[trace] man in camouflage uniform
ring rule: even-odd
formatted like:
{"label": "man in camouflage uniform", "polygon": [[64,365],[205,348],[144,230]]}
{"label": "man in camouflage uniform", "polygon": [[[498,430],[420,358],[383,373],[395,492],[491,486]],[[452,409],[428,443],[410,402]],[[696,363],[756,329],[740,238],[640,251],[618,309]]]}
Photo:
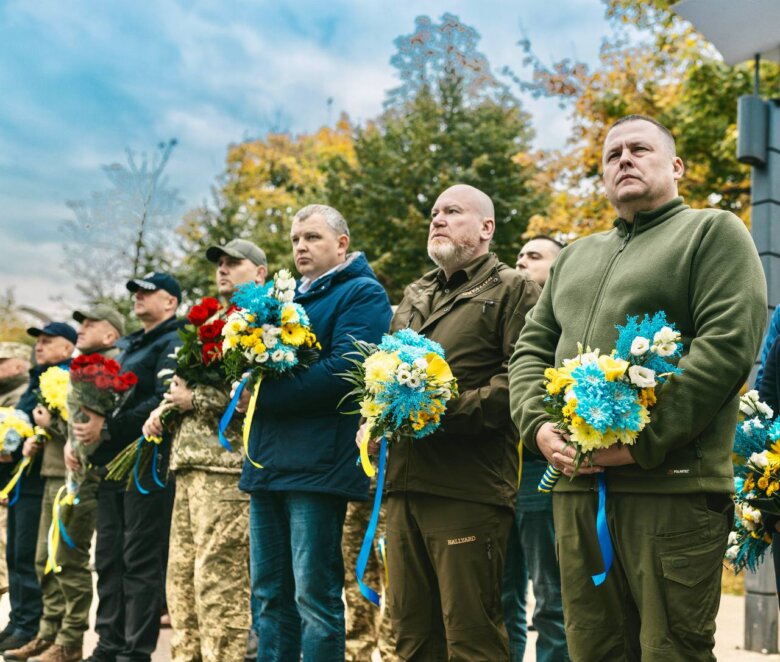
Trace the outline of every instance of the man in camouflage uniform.
{"label": "man in camouflage uniform", "polygon": [[[229,402],[229,384],[221,388],[197,385],[190,388],[182,378],[174,376],[165,402],[151,414],[144,427],[144,434],[153,435],[162,432],[159,417],[165,408],[173,406],[185,415],[174,434],[170,466],[176,477],[176,489],[170,541],[167,580],[167,597],[172,629],[171,662],[223,662],[244,660],[251,619],[250,608],[248,496],[238,491],[237,484],[243,461],[239,422],[232,423],[228,435],[235,452],[227,452],[218,440],[218,423]],[[216,283],[219,294],[227,302],[237,286],[247,282],[263,283],[268,272],[265,253],[251,242],[238,239],[221,246],[211,246],[206,253],[207,259],[216,263]]]}
{"label": "man in camouflage uniform", "polygon": [[[26,391],[29,380],[29,371],[31,367],[31,357],[32,351],[30,347],[21,343],[9,342],[0,342],[0,407],[15,407],[22,395]],[[7,509],[6,504],[0,504],[0,595],[8,591],[8,570],[6,561]],[[0,453],[0,484],[5,485],[11,477],[12,469],[12,457],[10,453]]]}
{"label": "man in camouflage uniform", "polygon": [[[61,520],[69,538],[75,544],[72,548],[62,540],[57,550],[56,561],[62,569],[57,573],[45,572],[48,556],[48,535],[52,520],[52,508],[56,497],[66,478],[64,448],[73,438],[73,424],[80,412],[80,402],[69,385],[67,397],[68,424],[58,417],[53,417],[40,403],[33,412],[35,422],[49,431],[49,437],[42,446],[41,475],[45,480],[35,559],[36,571],[42,590],[43,610],[36,638],[25,647],[5,652],[7,660],[33,659],[37,662],[79,662],[82,658],[83,635],[89,626],[89,615],[93,594],[92,576],[88,566],[90,547],[96,523],[98,477],[89,472],[78,492],[78,501],[74,506],[61,506]],[[85,312],[75,311],[72,316],[80,324],[75,347],[83,354],[98,353],[108,358],[114,358],[120,351],[113,346],[124,333],[124,319],[118,311],[107,305],[97,305]]]}

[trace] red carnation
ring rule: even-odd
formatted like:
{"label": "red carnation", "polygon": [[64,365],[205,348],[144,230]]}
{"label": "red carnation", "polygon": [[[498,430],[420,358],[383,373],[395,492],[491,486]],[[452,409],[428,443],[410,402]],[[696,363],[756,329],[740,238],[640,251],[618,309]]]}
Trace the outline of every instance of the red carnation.
{"label": "red carnation", "polygon": [[211,315],[207,307],[200,304],[196,304],[191,309],[187,317],[192,324],[196,326],[201,326]]}
{"label": "red carnation", "polygon": [[104,364],[104,368],[107,373],[113,375],[118,375],[120,371],[121,367],[120,367],[119,363],[114,360],[107,360]]}
{"label": "red carnation", "polygon": [[122,378],[124,379],[126,384],[131,387],[137,384],[138,380],[137,375],[132,372],[126,372],[122,374]]}
{"label": "red carnation", "polygon": [[218,311],[221,307],[221,306],[218,300],[212,297],[204,297],[201,302],[201,305],[207,309],[209,313],[209,317]]}
{"label": "red carnation", "polygon": [[71,366],[71,372],[76,372],[81,369],[87,365],[87,356],[82,354],[78,356],[72,361]]}
{"label": "red carnation", "polygon": [[221,351],[219,345],[213,342],[205,342],[202,348],[202,356],[204,364],[208,365],[215,360],[219,359],[221,355]]}
{"label": "red carnation", "polygon": [[93,364],[85,366],[82,373],[85,378],[94,378],[101,373],[99,367]]}

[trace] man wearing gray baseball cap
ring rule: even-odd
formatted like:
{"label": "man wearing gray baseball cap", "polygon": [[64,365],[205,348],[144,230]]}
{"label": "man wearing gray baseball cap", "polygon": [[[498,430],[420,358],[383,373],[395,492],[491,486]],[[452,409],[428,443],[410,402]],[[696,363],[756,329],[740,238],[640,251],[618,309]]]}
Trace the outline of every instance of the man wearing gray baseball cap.
{"label": "man wearing gray baseball cap", "polygon": [[221,297],[229,299],[238,285],[248,282],[264,282],[267,275],[267,260],[265,252],[253,243],[243,239],[234,239],[222,246],[210,246],[206,252],[206,258],[217,265],[216,281],[218,291]]}

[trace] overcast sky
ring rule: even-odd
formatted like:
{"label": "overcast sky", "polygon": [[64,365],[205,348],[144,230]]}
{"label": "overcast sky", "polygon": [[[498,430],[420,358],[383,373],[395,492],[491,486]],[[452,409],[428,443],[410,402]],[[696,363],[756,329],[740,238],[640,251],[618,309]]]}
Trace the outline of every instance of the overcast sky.
{"label": "overcast sky", "polygon": [[[389,63],[395,37],[413,32],[415,17],[423,13],[435,19],[449,11],[481,33],[480,47],[496,70],[505,64],[521,71],[519,40],[528,35],[542,59],[577,58],[595,64],[600,43],[609,30],[598,0],[519,0],[515,2],[417,1],[373,2],[369,0],[214,2],[59,0],[5,0],[0,3],[0,289],[14,288],[17,300],[53,313],[59,309],[50,298],[59,295],[70,309],[81,302],[65,268],[59,222],[72,216],[64,201],[89,197],[90,191],[107,187],[100,165],[123,160],[125,146],[142,152],[173,136],[179,140],[167,171],[170,183],[179,189],[187,209],[205,200],[215,177],[222,171],[228,143],[261,136],[271,127],[297,132],[313,130],[345,111],[357,122],[379,114],[386,90],[399,84]],[[532,114],[539,148],[561,147],[568,133],[566,114],[553,101],[523,100]],[[332,117],[328,117],[327,98],[334,99]]]}

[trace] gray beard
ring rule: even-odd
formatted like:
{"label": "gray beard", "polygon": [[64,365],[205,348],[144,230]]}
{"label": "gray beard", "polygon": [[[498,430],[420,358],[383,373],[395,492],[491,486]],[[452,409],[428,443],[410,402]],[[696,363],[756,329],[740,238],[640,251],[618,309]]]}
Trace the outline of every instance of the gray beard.
{"label": "gray beard", "polygon": [[461,267],[470,262],[476,250],[476,246],[466,243],[457,244],[451,241],[437,241],[428,243],[428,254],[431,260],[439,267],[450,272],[456,270]]}

